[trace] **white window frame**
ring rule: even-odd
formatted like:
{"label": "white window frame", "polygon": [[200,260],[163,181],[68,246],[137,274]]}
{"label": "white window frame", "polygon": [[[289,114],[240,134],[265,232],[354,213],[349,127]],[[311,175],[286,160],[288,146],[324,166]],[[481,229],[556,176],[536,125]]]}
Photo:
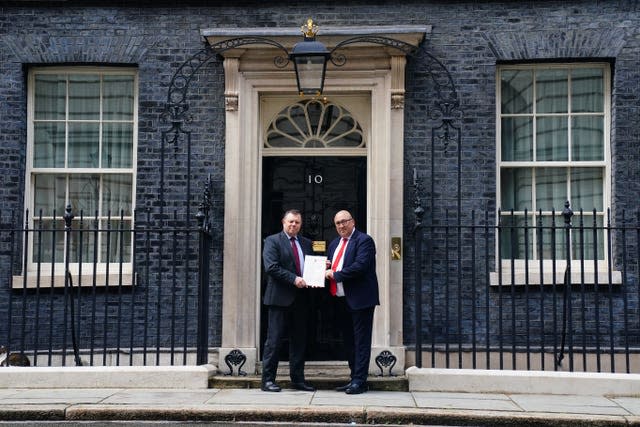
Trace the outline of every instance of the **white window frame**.
{"label": "white window frame", "polygon": [[[54,67],[34,67],[28,71],[27,138],[25,188],[25,208],[29,211],[28,225],[31,230],[38,215],[34,208],[34,175],[46,173],[62,173],[60,168],[40,168],[34,167],[35,79],[37,74],[50,74],[127,75],[133,77],[133,107],[132,128],[133,134],[131,168],[64,168],[65,171],[77,174],[94,174],[102,176],[109,174],[130,174],[132,179],[131,196],[131,215],[123,217],[125,221],[130,221],[133,229],[136,188],[138,125],[138,69],[129,67],[91,66],[56,66]],[[96,263],[94,272],[93,260],[83,261],[82,266],[72,261],[69,265],[74,285],[93,286],[94,282],[98,286],[133,285],[133,233],[131,233],[131,259],[120,266],[120,262]],[[14,277],[13,288],[36,287],[64,286],[65,267],[64,259],[56,261],[53,265],[49,262],[43,262],[39,265],[33,261],[34,233],[29,233],[29,240],[27,250],[28,261],[23,276]],[[93,221],[94,213],[84,213],[85,223]],[[114,212],[111,217],[112,220],[120,220],[120,213]],[[79,220],[79,212],[73,212],[75,221]],[[62,219],[63,212],[56,212],[58,218]],[[99,218],[106,220],[104,211]],[[100,140],[102,140],[102,126],[100,126]],[[104,123],[101,110],[100,124]],[[83,277],[78,276],[81,272]]]}
{"label": "white window frame", "polygon": [[[508,167],[527,167],[531,168],[548,167],[600,167],[604,169],[603,188],[603,212],[598,212],[597,216],[602,217],[604,226],[607,222],[607,210],[611,205],[611,163],[610,142],[611,114],[611,64],[600,62],[576,63],[505,64],[496,66],[496,193],[498,210],[502,199],[501,188],[501,169]],[[598,67],[603,69],[604,159],[600,161],[502,161],[502,149],[501,72],[506,69],[538,70],[561,69],[590,68]],[[566,265],[566,259],[543,259],[541,264],[534,249],[529,260],[519,259],[499,259],[499,237],[496,232],[495,241],[495,258],[497,271],[490,274],[490,284],[494,286],[503,285],[540,285],[563,285]],[[588,283],[608,284],[610,280],[614,283],[621,283],[621,272],[608,270],[608,255],[605,249],[604,259],[595,261],[586,259],[584,263],[574,258],[571,262],[571,283],[583,282]],[[556,226],[561,230],[564,226],[564,221],[561,215],[562,207],[558,207]],[[579,212],[575,211],[572,220],[574,234],[579,224]],[[532,113],[520,114],[509,114],[504,116],[537,116],[534,98],[534,109]],[[591,226],[592,213],[585,212],[586,226]],[[571,126],[568,126],[568,143],[571,150]],[[533,134],[533,149],[535,154],[535,128]],[[550,217],[551,211],[542,211],[543,215]],[[527,213],[537,218],[538,211]],[[510,215],[510,211],[503,211],[501,216]],[[531,228],[536,228],[537,223],[530,223]],[[496,209],[496,222],[500,214]],[[603,242],[606,246],[606,229]],[[525,211],[513,212],[523,215]],[[533,94],[535,98],[535,77]],[[534,237],[533,246],[537,243]],[[576,114],[568,113],[570,117]],[[532,196],[535,201],[535,192]],[[596,267],[598,273],[595,277]]]}

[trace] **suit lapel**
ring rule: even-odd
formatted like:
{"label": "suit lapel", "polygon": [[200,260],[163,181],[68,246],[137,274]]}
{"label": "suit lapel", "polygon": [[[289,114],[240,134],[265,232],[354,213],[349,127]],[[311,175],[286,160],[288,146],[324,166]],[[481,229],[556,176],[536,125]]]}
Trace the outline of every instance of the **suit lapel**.
{"label": "suit lapel", "polygon": [[287,236],[284,232],[284,231],[280,233],[280,241],[281,247],[288,260],[290,264],[294,264],[293,254],[292,251],[291,244]]}
{"label": "suit lapel", "polygon": [[349,240],[348,244],[345,251],[344,256],[343,266],[348,265],[352,262],[356,244],[358,230],[356,229]]}

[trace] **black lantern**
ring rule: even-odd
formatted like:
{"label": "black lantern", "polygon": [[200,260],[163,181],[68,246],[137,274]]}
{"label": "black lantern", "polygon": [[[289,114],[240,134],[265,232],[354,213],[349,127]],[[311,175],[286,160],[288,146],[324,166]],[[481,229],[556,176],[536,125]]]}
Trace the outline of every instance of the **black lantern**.
{"label": "black lantern", "polygon": [[289,56],[294,63],[298,88],[300,95],[320,95],[323,90],[327,61],[330,57],[330,53],[324,45],[315,39],[318,28],[310,18],[301,29],[304,35],[304,40],[295,44]]}

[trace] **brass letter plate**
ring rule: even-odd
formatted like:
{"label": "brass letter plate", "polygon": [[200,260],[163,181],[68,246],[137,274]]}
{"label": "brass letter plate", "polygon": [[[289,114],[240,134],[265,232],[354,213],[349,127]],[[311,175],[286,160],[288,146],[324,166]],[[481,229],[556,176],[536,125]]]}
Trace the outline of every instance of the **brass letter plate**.
{"label": "brass letter plate", "polygon": [[314,252],[320,252],[324,253],[326,250],[326,241],[312,241],[312,247]]}

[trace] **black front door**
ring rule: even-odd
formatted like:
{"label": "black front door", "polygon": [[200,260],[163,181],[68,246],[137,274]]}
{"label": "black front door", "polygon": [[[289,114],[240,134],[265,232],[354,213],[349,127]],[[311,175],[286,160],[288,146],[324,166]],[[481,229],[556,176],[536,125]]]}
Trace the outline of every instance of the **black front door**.
{"label": "black front door", "polygon": [[[281,217],[287,209],[299,209],[303,217],[302,234],[315,242],[316,255],[325,255],[329,242],[337,236],[333,222],[333,218],[336,212],[343,209],[349,210],[355,219],[357,229],[366,230],[366,157],[264,157],[263,165],[262,237],[282,231]],[[345,360],[344,354],[338,328],[335,324],[336,313],[327,289],[309,289],[313,296],[313,305],[310,318],[307,360]],[[266,328],[265,310],[263,305],[261,320],[261,344],[264,343]],[[280,359],[286,360],[286,345]],[[266,283],[263,276],[262,285],[262,294]]]}

